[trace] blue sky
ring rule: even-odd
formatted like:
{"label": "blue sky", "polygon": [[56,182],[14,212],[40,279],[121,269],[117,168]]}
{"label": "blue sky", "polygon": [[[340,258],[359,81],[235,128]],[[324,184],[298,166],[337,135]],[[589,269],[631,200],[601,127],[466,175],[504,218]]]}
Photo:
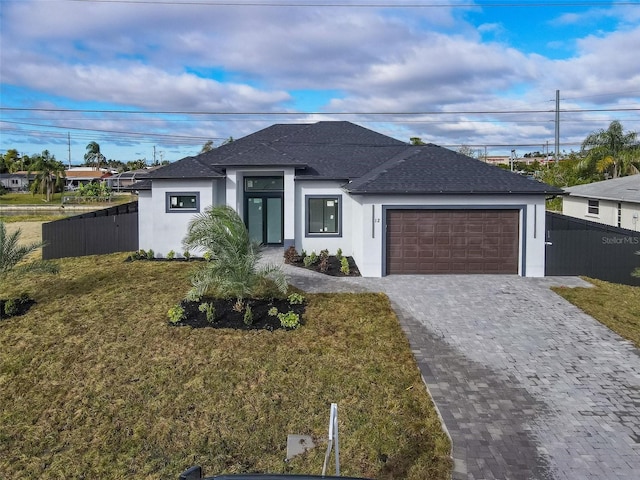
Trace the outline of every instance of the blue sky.
{"label": "blue sky", "polygon": [[48,149],[60,160],[68,162],[70,145],[72,164],[81,163],[88,143],[96,140],[107,158],[125,161],[141,158],[173,161],[197,153],[208,139],[218,144],[230,136],[238,138],[274,123],[349,120],[406,141],[413,136],[452,148],[464,144],[496,154],[542,150],[548,141],[553,149],[555,90],[561,91],[561,108],[574,111],[561,114],[561,149],[574,151],[587,134],[619,119],[627,130],[640,131],[640,1],[538,1],[332,0],[296,1],[146,0],[142,2],[131,0],[0,0],[0,153],[12,148],[29,155]]}

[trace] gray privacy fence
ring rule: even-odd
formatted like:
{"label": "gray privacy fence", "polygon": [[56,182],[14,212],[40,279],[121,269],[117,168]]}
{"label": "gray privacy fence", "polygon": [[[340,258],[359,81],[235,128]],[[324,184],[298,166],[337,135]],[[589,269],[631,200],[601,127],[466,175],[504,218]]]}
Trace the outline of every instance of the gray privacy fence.
{"label": "gray privacy fence", "polygon": [[640,256],[634,253],[640,250],[640,232],[614,227],[550,212],[546,212],[546,253],[545,272],[547,276],[570,275],[581,275],[617,283],[640,286],[640,278],[631,277],[631,273],[636,267],[640,267]]}
{"label": "gray privacy fence", "polygon": [[42,224],[42,237],[45,244],[42,255],[43,259],[50,259],[132,251],[138,250],[138,201],[124,204]]}

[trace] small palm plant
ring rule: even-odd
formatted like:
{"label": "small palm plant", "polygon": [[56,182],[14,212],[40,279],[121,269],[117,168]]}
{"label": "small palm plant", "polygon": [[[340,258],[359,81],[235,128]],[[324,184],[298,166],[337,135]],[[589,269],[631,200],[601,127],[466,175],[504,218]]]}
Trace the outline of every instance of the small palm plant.
{"label": "small palm plant", "polygon": [[58,273],[58,266],[52,262],[40,260],[35,260],[28,262],[23,262],[28,256],[44,245],[43,241],[24,245],[19,244],[21,233],[20,228],[11,234],[7,234],[6,228],[4,222],[0,221],[0,285],[10,273],[16,274],[37,273]]}
{"label": "small palm plant", "polygon": [[227,206],[208,207],[204,212],[193,218],[189,224],[187,234],[183,241],[184,247],[191,250],[200,249],[210,252],[212,261],[203,263],[191,276],[192,288],[189,293],[189,297],[201,297],[209,291],[224,297],[236,298],[239,303],[252,296],[270,280],[281,293],[285,294],[288,286],[284,275],[280,267],[275,265],[260,266],[261,246],[252,240],[242,220],[234,210]]}

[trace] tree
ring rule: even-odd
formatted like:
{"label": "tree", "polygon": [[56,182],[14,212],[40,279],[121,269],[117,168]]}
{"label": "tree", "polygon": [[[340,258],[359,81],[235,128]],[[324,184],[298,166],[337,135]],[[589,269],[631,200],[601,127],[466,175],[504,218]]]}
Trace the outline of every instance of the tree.
{"label": "tree", "polygon": [[27,173],[29,177],[32,173],[32,169],[35,170],[35,177],[33,182],[30,187],[33,194],[37,191],[46,194],[46,201],[49,202],[53,193],[58,189],[64,188],[65,169],[64,164],[56,160],[54,155],[50,155],[49,150],[45,150],[36,160]]}
{"label": "tree", "polygon": [[19,245],[19,241],[22,231],[19,229],[11,234],[7,234],[6,228],[4,222],[0,221],[0,284],[11,273],[20,275],[23,274],[36,272],[41,273],[57,273],[59,269],[57,265],[48,261],[36,260],[26,263],[23,262],[26,258],[38,249],[45,245],[42,241],[24,245]]}
{"label": "tree", "polygon": [[199,249],[210,252],[213,261],[203,263],[201,267],[192,274],[191,281],[193,287],[189,293],[190,298],[198,298],[207,293],[213,293],[225,297],[235,297],[241,304],[244,299],[255,295],[259,288],[265,285],[268,280],[272,281],[281,293],[287,293],[287,283],[281,268],[274,265],[258,266],[261,255],[261,245],[251,240],[245,224],[236,212],[228,206],[216,206],[208,208],[189,222],[187,234],[182,243],[187,250]]}
{"label": "tree", "polygon": [[476,158],[475,153],[473,149],[467,145],[462,145],[458,148],[457,153],[464,155],[465,155],[472,158]]}
{"label": "tree", "polygon": [[16,149],[10,149],[2,156],[0,166],[0,173],[12,173],[19,170],[20,162],[20,155]]}
{"label": "tree", "polygon": [[425,145],[425,144],[420,137],[411,137],[410,140],[411,145]]}
{"label": "tree", "polygon": [[588,135],[582,143],[582,151],[585,159],[577,166],[582,170],[594,170],[601,174],[608,174],[615,178],[638,172],[640,164],[640,145],[637,140],[637,132],[624,132],[622,125],[619,121],[612,121],[607,130],[600,129]]}
{"label": "tree", "polygon": [[107,162],[105,157],[100,150],[100,146],[97,142],[93,141],[86,146],[86,152],[84,156],[85,161],[87,166],[93,166],[96,170],[100,169],[102,163]]}
{"label": "tree", "polygon": [[208,152],[214,149],[214,145],[212,140],[208,140],[203,146],[200,152],[199,151],[200,154]]}
{"label": "tree", "polygon": [[146,168],[147,164],[146,165],[146,160],[147,159],[143,158],[142,159],[138,159],[134,161],[130,161],[126,163],[126,169],[130,171],[134,170],[138,170]]}

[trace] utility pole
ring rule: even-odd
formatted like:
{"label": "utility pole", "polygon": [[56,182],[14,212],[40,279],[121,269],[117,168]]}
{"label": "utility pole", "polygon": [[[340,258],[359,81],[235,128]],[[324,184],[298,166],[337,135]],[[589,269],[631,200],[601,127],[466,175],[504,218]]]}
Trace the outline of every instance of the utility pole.
{"label": "utility pole", "polygon": [[69,169],[71,169],[71,151],[70,136],[70,132],[68,132],[68,157]]}
{"label": "utility pole", "polygon": [[156,161],[156,147],[154,144],[153,149],[153,163],[155,167]]}
{"label": "utility pole", "polygon": [[556,89],[556,98],[555,121],[555,158],[556,164],[559,160],[559,154],[560,132],[560,91]]}

